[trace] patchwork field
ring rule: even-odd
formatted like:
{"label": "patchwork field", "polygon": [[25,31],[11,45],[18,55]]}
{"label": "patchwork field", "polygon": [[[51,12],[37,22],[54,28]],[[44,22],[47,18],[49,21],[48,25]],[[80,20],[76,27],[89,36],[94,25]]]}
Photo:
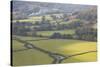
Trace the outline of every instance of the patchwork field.
{"label": "patchwork field", "polygon": [[[25,41],[41,49],[48,51],[52,53],[56,53],[62,55],[69,58],[65,59],[63,59],[63,61],[59,63],[67,63],[82,62],[89,62],[96,61],[97,59],[96,46],[96,42],[89,41],[69,39],[51,39],[44,37],[40,37],[24,36],[18,36],[14,35],[13,38],[17,37],[18,38],[22,40],[23,41]],[[28,49],[30,48],[25,47],[25,43],[20,42],[15,39],[14,38],[12,42],[13,48],[12,46],[13,52],[13,65],[15,66],[30,65],[48,64],[51,64],[55,59],[55,58],[60,59],[58,58],[57,57],[57,55],[54,59],[54,57],[51,57],[49,53],[46,53],[34,48],[32,49]],[[60,33],[61,35],[66,34],[74,35],[76,29],[64,29],[66,30],[62,30],[54,31],[56,30],[51,31],[47,30],[49,31],[36,31],[37,35],[47,36],[51,36],[55,33]],[[41,21],[41,16],[37,16],[39,17],[31,17],[27,19],[19,20],[19,22],[29,22],[33,24],[37,21]],[[67,22],[64,21],[59,24],[67,24],[72,23],[76,21],[81,21],[78,19],[74,19],[72,20],[71,20]],[[49,23],[56,23],[56,21],[55,21],[48,15],[47,14],[46,19],[52,20],[53,21]],[[79,54],[81,55],[71,56],[73,57],[69,57],[67,56],[75,55],[75,54]],[[85,53],[83,52],[87,52],[89,53],[81,54],[79,53]],[[61,20],[56,20],[59,21],[63,21]],[[32,27],[34,27],[33,25]]]}
{"label": "patchwork field", "polygon": [[[62,54],[62,55],[67,56],[76,54],[89,51],[96,51],[96,42],[92,42],[79,40],[75,40],[63,39],[47,39],[47,40],[43,38],[42,40],[42,38],[30,37],[20,37],[16,36],[22,40],[24,40],[36,46],[36,47],[43,48],[41,49],[47,50],[51,52]],[[52,59],[49,55],[34,49],[28,49],[24,46],[24,44],[19,42],[15,40],[13,40],[13,63],[15,65],[29,65],[44,64],[48,64],[52,63],[53,59],[53,57]],[[62,61],[62,63],[77,62],[96,61],[96,52],[89,52],[91,53],[82,54],[84,55],[79,55],[71,57],[69,57],[69,58]],[[20,49],[25,49],[27,50],[18,51],[14,52],[16,50],[22,50]],[[41,61],[42,60],[44,61]]]}

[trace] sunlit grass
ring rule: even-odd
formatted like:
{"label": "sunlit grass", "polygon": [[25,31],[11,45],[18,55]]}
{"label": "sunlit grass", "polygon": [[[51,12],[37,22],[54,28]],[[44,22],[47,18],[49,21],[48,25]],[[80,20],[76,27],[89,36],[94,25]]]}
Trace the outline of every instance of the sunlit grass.
{"label": "sunlit grass", "polygon": [[30,65],[44,64],[50,64],[52,60],[53,62],[53,59],[46,54],[45,54],[34,49],[35,50],[32,49],[30,49],[26,51],[22,51],[13,53],[13,65],[16,66]]}
{"label": "sunlit grass", "polygon": [[46,36],[50,36],[54,33],[58,33],[65,34],[74,34],[75,32],[75,30],[61,30],[57,31],[38,31],[37,34],[40,35]]}

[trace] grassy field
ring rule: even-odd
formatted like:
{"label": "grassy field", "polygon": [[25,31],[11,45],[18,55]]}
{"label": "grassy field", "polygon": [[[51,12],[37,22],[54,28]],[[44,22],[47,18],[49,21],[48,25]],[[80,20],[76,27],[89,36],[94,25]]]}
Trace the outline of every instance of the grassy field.
{"label": "grassy field", "polygon": [[64,30],[54,31],[38,31],[37,34],[40,35],[46,36],[50,36],[54,33],[56,32],[57,34],[57,32],[63,34],[74,34],[75,32],[75,30],[70,30],[72,29],[68,30]]}
{"label": "grassy field", "polygon": [[[31,23],[34,24],[36,21],[41,21],[43,16],[33,16],[26,19],[20,19],[20,20],[18,20],[19,22],[29,22]],[[45,15],[45,18],[46,20],[50,20],[50,23],[57,23],[57,22],[61,22],[60,24],[68,24],[70,22],[71,23],[72,21],[69,21],[69,22],[62,22],[62,20],[60,19],[55,20],[50,15]],[[16,22],[17,20],[13,20],[13,22]],[[75,21],[77,21],[77,19],[75,19]],[[56,21],[58,21],[56,22]],[[73,20],[74,21],[74,20]]]}
{"label": "grassy field", "polygon": [[70,59],[66,59],[61,63],[71,63],[74,62],[72,63],[81,62],[92,62],[96,61],[97,56],[96,58],[97,54],[95,53],[87,53],[89,54],[80,55],[72,57],[68,58]]}
{"label": "grassy field", "polygon": [[[48,39],[50,40],[45,40],[31,41],[27,41],[35,45],[36,46],[49,51],[54,52],[65,55],[66,56],[78,53],[89,51],[96,50],[96,42],[92,42],[77,40],[60,39],[59,39]],[[13,64],[16,65],[29,65],[44,64],[48,64],[52,63],[53,59],[46,54],[38,51],[34,49],[35,50],[31,49],[28,49],[28,50],[16,52],[13,52]],[[92,53],[89,53],[85,54],[72,57],[67,59],[62,62],[63,63],[77,62],[96,61],[96,52]],[[13,40],[13,49],[16,50],[23,49],[26,48],[22,45],[25,45],[15,40]],[[25,40],[32,40],[43,39],[41,38],[23,37],[19,37],[20,39]]]}
{"label": "grassy field", "polygon": [[[26,19],[21,19],[17,21],[21,22],[32,22],[34,24],[35,21],[41,21],[41,20],[43,16],[34,16],[30,17]],[[51,16],[50,18],[50,15],[46,15],[46,19],[49,20],[53,20]],[[15,21],[17,20],[12,20]]]}
{"label": "grassy field", "polygon": [[36,50],[29,49],[29,50],[17,52],[13,52],[13,65],[16,66],[27,65],[31,65],[44,64],[50,64],[52,60],[53,62],[53,59],[48,56],[48,55],[43,53]]}
{"label": "grassy field", "polygon": [[29,42],[34,44],[39,47],[44,48],[47,50],[58,53],[66,55],[70,55],[78,53],[83,52],[89,51],[96,50],[96,42],[91,42],[78,40],[74,40],[60,39],[48,39],[50,40],[46,40],[34,41],[29,41]]}
{"label": "grassy field", "polygon": [[12,49],[15,50],[25,49],[25,47],[23,47],[23,43],[21,43],[15,40],[13,40],[12,43],[13,44],[12,47],[13,45]]}

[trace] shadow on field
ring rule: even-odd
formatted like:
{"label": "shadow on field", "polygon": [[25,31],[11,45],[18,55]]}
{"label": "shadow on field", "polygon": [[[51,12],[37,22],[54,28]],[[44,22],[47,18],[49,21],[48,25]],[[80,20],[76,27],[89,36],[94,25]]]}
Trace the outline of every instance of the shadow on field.
{"label": "shadow on field", "polygon": [[24,40],[27,41],[38,41],[45,40],[49,40],[49,38],[45,39],[41,39],[31,40]]}

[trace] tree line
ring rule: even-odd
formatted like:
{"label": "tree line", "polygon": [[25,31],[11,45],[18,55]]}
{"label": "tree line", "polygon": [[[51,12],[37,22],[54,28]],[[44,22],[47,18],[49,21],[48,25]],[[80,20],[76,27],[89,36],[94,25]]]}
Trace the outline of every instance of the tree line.
{"label": "tree line", "polygon": [[29,36],[43,37],[47,37],[46,36],[40,35],[37,34],[37,31],[51,31],[52,30],[53,31],[58,30],[71,29],[75,29],[75,31],[76,29],[75,34],[71,35],[72,34],[63,34],[56,32],[55,32],[50,36],[48,37],[54,39],[54,38],[61,39],[76,39],[83,40],[92,41],[96,41],[97,39],[97,29],[92,28],[90,27],[86,27],[82,26],[83,24],[80,20],[76,21],[73,21],[73,23],[65,24],[60,24],[60,22],[56,21],[56,24],[51,23],[51,21],[50,20],[46,20],[46,18],[44,15],[41,19],[41,21],[36,21],[35,24],[34,24],[27,22],[21,22],[17,21],[14,23],[12,23],[12,32],[14,35]]}

